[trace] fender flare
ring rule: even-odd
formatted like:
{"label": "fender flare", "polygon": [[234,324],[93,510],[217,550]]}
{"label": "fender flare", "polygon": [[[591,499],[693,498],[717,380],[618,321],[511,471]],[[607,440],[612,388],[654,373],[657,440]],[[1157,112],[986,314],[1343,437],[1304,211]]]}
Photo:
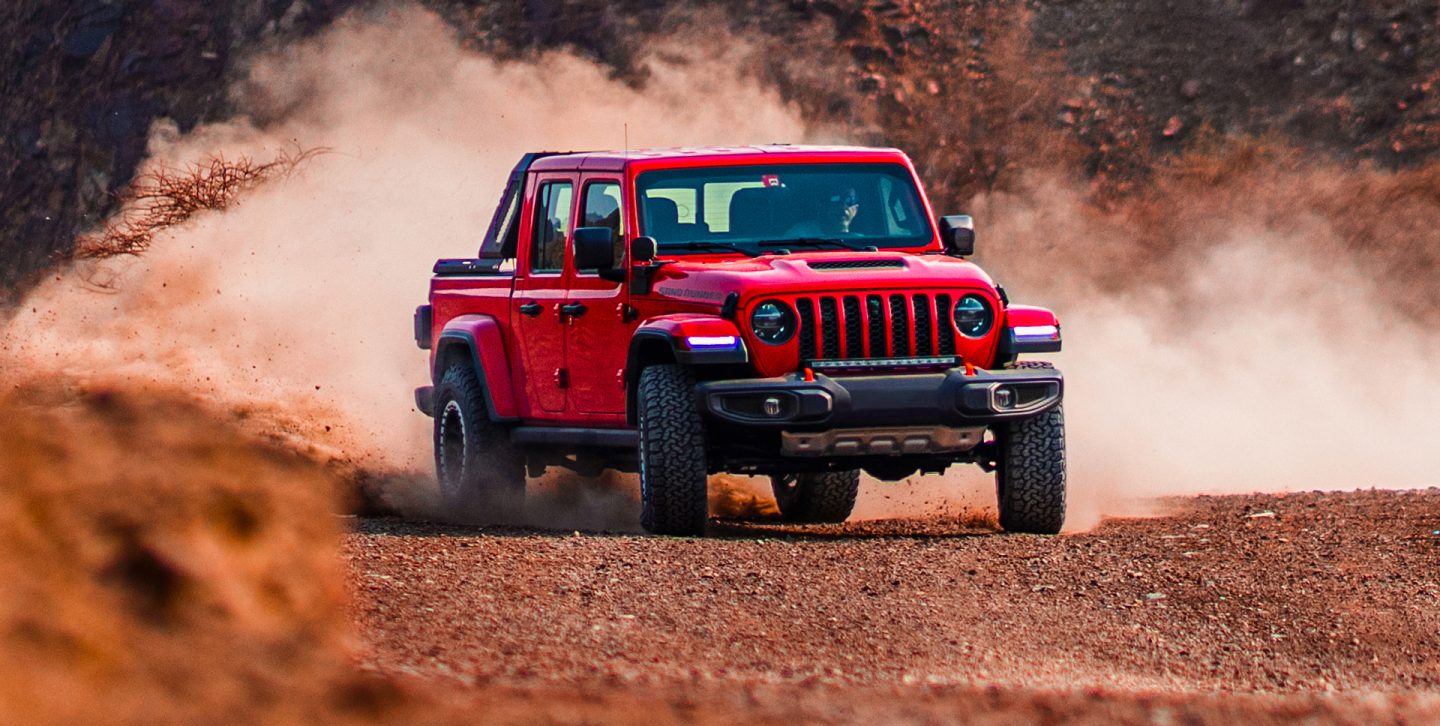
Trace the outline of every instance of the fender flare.
{"label": "fender flare", "polygon": [[1060,323],[1054,311],[1038,307],[1012,304],[1006,311],[1004,328],[1001,332],[997,362],[1012,363],[1020,353],[1036,353],[1059,352],[1062,344]]}
{"label": "fender flare", "polygon": [[[650,318],[642,322],[632,334],[626,360],[625,375],[627,420],[632,424],[636,423],[635,404],[640,373],[647,365],[674,363],[688,366],[741,365],[749,363],[750,359],[743,337],[734,322],[715,314],[695,313],[673,313]],[[734,337],[734,347],[694,347],[688,344],[688,339],[695,336],[714,337]]]}
{"label": "fender flare", "polygon": [[518,404],[514,397],[513,381],[504,339],[498,321],[490,315],[467,314],[448,320],[437,337],[432,362],[432,381],[438,381],[443,372],[442,367],[457,354],[468,359],[481,385],[489,415],[493,421],[518,421]]}

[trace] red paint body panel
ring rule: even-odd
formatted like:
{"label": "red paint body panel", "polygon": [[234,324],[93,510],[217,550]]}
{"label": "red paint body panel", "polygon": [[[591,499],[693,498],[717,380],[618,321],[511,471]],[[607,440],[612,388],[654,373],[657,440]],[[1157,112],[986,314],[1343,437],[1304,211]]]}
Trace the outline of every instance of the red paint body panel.
{"label": "red paint body panel", "polygon": [[437,339],[449,332],[463,333],[474,341],[486,382],[489,387],[490,399],[495,409],[495,414],[502,417],[514,417],[520,414],[513,392],[513,382],[505,342],[500,323],[492,315],[466,314],[449,319],[437,333]]}
{"label": "red paint body panel", "polygon": [[1058,326],[1059,322],[1056,314],[1045,308],[1021,305],[1011,305],[1006,312],[1006,325],[1010,328],[1032,326]]}
{"label": "red paint body panel", "polygon": [[[542,157],[533,161],[525,181],[514,272],[462,277],[436,276],[432,281],[433,331],[437,336],[452,324],[476,331],[492,397],[529,425],[625,427],[625,364],[632,336],[641,328],[681,338],[692,335],[738,335],[744,342],[755,377],[770,377],[797,370],[805,359],[823,357],[824,350],[801,351],[801,334],[777,346],[756,339],[747,322],[757,305],[774,298],[796,307],[801,301],[836,306],[841,321],[834,336],[847,357],[888,358],[916,354],[895,349],[892,305],[903,304],[917,317],[916,305],[931,305],[928,340],[917,334],[905,345],[938,350],[947,325],[956,356],[980,368],[993,366],[1003,326],[1056,325],[1053,312],[1014,304],[1004,311],[993,280],[973,262],[944,255],[937,219],[910,160],[899,150],[846,147],[762,146],[577,153]],[[630,285],[575,271],[569,240],[575,226],[583,226],[583,190],[589,181],[617,181],[621,183],[623,236],[627,250],[640,225],[635,193],[636,176],[650,170],[772,163],[838,163],[897,163],[910,172],[929,218],[930,238],[919,246],[864,252],[829,250],[749,258],[735,253],[679,255],[655,270],[649,295],[631,294]],[[564,270],[556,273],[530,274],[538,185],[546,180],[568,180],[573,186]],[[953,301],[966,294],[981,295],[996,312],[1001,322],[977,340],[961,336],[950,314],[940,315],[944,295]],[[885,315],[847,325],[846,298],[863,301],[876,297]],[[857,259],[894,259],[897,267],[835,270],[812,267],[812,262]],[[718,312],[730,294],[739,294],[735,322],[718,317]],[[579,304],[586,310],[578,316],[560,315],[560,305]],[[521,308],[532,303],[542,306],[539,315],[522,315]]]}
{"label": "red paint body panel", "polygon": [[739,330],[734,323],[715,314],[699,313],[672,313],[647,319],[640,327],[641,330],[662,332],[679,341],[691,336],[740,336]]}

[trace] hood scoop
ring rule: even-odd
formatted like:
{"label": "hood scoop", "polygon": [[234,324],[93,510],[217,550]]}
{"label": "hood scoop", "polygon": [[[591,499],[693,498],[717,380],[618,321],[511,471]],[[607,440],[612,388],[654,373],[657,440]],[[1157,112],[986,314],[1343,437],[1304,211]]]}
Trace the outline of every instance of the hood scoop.
{"label": "hood scoop", "polygon": [[831,271],[861,269],[905,269],[904,260],[897,258],[885,258],[881,259],[867,258],[860,259],[834,260],[823,260],[811,261],[807,263],[811,269],[822,271]]}

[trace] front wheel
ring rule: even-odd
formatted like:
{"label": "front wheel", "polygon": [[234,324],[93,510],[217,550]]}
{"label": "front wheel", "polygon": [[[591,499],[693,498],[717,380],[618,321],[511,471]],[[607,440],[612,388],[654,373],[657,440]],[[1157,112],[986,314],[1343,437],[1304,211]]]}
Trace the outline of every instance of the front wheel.
{"label": "front wheel", "polygon": [[858,470],[836,472],[792,474],[772,477],[772,486],[782,520],[790,522],[819,523],[843,523],[850,515],[854,507],[858,494],[860,475]]}
{"label": "front wheel", "polygon": [[511,443],[507,431],[489,418],[481,385],[470,366],[455,363],[445,369],[435,388],[434,448],[437,474],[443,502],[449,514],[466,521],[509,522],[518,519],[523,512],[525,489],[524,457]]}
{"label": "front wheel", "polygon": [[638,451],[642,502],[641,525],[647,531],[655,534],[676,535],[703,535],[708,516],[706,451],[703,422],[694,397],[694,380],[689,370],[680,365],[658,365],[646,368],[641,372],[637,394]]}
{"label": "front wheel", "polygon": [[1066,465],[1063,408],[1057,407],[1030,418],[1001,427],[996,433],[999,446],[999,458],[996,474],[1000,524],[1005,531],[1042,534],[1057,534],[1063,526],[1066,506]]}

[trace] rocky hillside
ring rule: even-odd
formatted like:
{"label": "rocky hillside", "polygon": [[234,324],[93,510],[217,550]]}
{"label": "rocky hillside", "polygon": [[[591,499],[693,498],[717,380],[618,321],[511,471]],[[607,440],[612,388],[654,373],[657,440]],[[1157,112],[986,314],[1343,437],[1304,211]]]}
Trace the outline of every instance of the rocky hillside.
{"label": "rocky hillside", "polygon": [[[1440,24],[1434,4],[1420,0],[1121,0],[1017,0],[938,3],[915,0],[792,0],[788,3],[633,0],[428,1],[471,46],[505,58],[563,47],[608,65],[621,78],[644,84],[643,57],[657,39],[718,24],[755,49],[753,72],[820,123],[841,128],[857,141],[900,145],[919,162],[938,203],[956,207],[979,191],[1005,187],[1021,168],[1062,166],[1096,180],[1097,202],[1133,193],[1157,162],[1191,145],[1239,136],[1270,135],[1317,154],[1399,167],[1433,157],[1440,148]],[[70,248],[77,234],[101,221],[142,160],[151,122],[168,117],[183,130],[233,113],[228,90],[251,52],[315,32],[360,3],[353,0],[246,0],[205,4],[166,0],[82,0],[68,4],[19,0],[0,10],[3,56],[0,170],[0,289],[11,290]]]}

